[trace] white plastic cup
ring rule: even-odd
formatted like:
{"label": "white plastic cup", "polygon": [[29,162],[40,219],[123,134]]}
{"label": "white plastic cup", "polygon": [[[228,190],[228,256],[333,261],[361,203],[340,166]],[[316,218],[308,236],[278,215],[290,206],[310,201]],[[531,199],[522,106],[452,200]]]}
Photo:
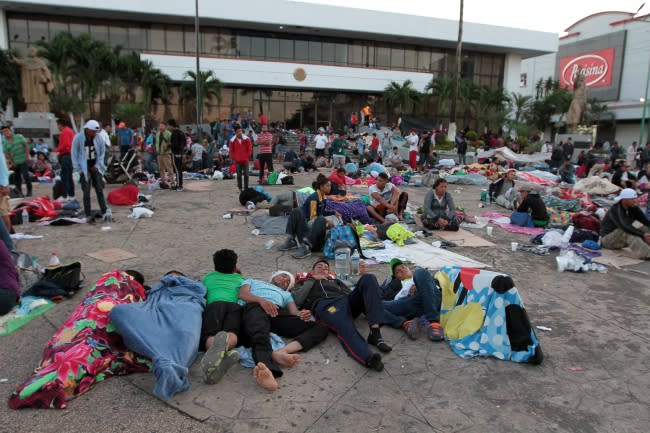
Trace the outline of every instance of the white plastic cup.
{"label": "white plastic cup", "polygon": [[264,243],[264,249],[266,250],[270,250],[272,247],[274,243],[274,240],[270,240]]}
{"label": "white plastic cup", "polygon": [[492,226],[488,226],[487,225],[486,230],[488,236],[492,236],[493,232],[493,228]]}
{"label": "white plastic cup", "polygon": [[518,248],[518,242],[511,242],[511,248],[512,252],[516,252]]}

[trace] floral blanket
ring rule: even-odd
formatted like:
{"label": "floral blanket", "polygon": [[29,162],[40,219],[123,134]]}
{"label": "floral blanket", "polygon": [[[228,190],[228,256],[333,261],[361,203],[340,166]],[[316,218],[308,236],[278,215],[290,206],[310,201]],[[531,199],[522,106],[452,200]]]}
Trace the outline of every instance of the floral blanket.
{"label": "floral blanket", "polygon": [[96,383],[115,375],[122,375],[134,372],[147,372],[151,370],[151,361],[128,350],[125,346],[122,339],[109,319],[109,313],[115,305],[142,302],[145,298],[144,288],[128,275],[118,270],[114,270],[103,275],[86,295],[80,304],[46,344],[40,364],[35,373],[22,383],[8,399],[9,408],[65,408],[69,401],[86,392]]}

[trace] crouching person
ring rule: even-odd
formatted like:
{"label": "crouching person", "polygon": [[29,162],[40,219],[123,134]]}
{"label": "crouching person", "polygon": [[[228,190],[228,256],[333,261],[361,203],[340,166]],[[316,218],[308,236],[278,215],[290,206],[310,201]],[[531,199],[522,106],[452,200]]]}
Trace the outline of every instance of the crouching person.
{"label": "crouching person", "polygon": [[452,195],[446,191],[448,184],[446,180],[442,178],[438,178],[435,182],[432,189],[426,195],[424,200],[422,222],[423,226],[429,229],[452,231],[458,231],[460,223],[464,220],[456,213],[455,204]]}

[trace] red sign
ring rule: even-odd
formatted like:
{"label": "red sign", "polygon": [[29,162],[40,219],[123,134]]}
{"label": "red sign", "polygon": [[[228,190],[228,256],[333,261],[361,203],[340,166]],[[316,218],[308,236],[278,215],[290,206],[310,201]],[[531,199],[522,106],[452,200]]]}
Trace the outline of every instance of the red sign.
{"label": "red sign", "polygon": [[612,75],[614,60],[615,48],[608,48],[608,49],[592,52],[584,53],[572,56],[563,57],[560,61],[560,86],[567,88],[572,89],[579,73],[584,76],[586,87],[606,87],[612,85]]}

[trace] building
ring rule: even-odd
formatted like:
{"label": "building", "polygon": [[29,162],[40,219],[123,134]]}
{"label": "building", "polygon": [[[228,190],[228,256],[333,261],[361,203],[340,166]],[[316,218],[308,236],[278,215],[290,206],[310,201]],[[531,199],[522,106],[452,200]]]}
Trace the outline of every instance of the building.
{"label": "building", "polygon": [[[559,38],[559,47],[557,53],[522,60],[522,71],[520,93],[534,96],[536,92],[535,86],[538,80],[550,77],[560,81],[560,85],[570,88],[580,68],[584,74],[587,91],[587,99],[594,98],[607,105],[614,118],[613,123],[608,115],[604,116],[602,126],[598,132],[598,141],[616,140],[625,147],[640,139],[640,126],[650,73],[650,15],[635,17],[633,13],[613,11],[608,11],[590,15],[576,22],[565,30],[566,34]],[[648,132],[646,128],[643,141],[648,141]]]}
{"label": "building", "polygon": [[[214,102],[203,116],[207,120],[226,117],[232,113],[267,113],[271,121],[284,121],[290,126],[316,127],[331,122],[336,126],[342,125],[352,112],[367,106],[384,120],[393,116],[379,100],[382,91],[392,81],[400,83],[410,79],[421,92],[434,76],[448,76],[455,66],[455,49],[458,26],[456,21],[417,16],[278,0],[249,0],[244,5],[217,0],[200,2],[200,68],[214,71],[227,88],[223,90],[221,104]],[[195,69],[196,36],[194,30],[194,3],[163,0],[92,2],[77,0],[0,0],[0,48],[12,48],[24,53],[28,46],[39,40],[49,40],[56,32],[90,33],[93,37],[138,53],[177,81],[183,80],[186,71]],[[477,83],[513,91],[519,89],[520,65],[522,59],[554,52],[558,41],[553,33],[469,23],[464,23],[462,76]],[[178,95],[174,95],[168,104],[178,105],[177,116],[184,117]]]}

